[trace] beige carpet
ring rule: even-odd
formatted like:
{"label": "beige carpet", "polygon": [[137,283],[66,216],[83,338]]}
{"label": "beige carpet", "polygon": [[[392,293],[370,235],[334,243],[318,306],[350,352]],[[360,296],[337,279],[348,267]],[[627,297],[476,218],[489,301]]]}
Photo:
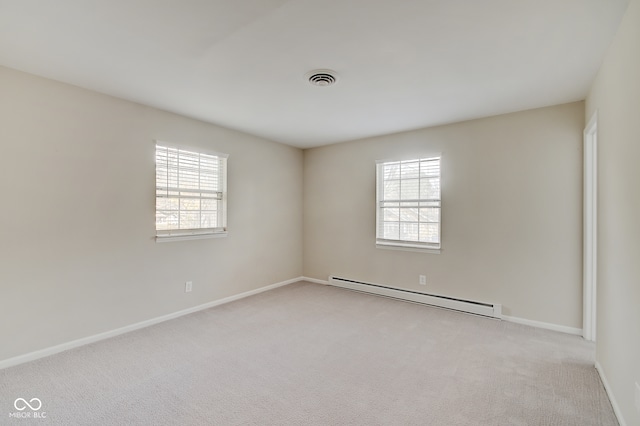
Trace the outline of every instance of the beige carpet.
{"label": "beige carpet", "polygon": [[[617,425],[615,417],[593,365],[594,346],[574,336],[308,283],[298,283],[23,365],[0,371],[0,424],[115,425],[449,425]],[[41,399],[45,419],[18,419],[9,417],[17,397]]]}

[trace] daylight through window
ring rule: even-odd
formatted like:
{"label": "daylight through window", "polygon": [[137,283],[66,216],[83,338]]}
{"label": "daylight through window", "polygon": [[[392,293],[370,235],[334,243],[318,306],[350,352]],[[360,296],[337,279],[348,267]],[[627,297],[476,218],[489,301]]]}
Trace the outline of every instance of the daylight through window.
{"label": "daylight through window", "polygon": [[158,237],[218,234],[226,232],[226,155],[195,152],[167,146],[156,145],[156,232]]}
{"label": "daylight through window", "polygon": [[379,162],[377,166],[377,244],[418,248],[439,249],[441,241],[441,202],[440,179],[440,157],[401,161]]}

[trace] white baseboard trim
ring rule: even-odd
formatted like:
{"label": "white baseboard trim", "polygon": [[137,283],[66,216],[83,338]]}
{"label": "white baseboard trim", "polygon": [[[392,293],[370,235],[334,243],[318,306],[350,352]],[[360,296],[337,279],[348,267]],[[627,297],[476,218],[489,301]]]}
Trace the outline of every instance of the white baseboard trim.
{"label": "white baseboard trim", "polygon": [[313,283],[325,285],[329,285],[329,281],[312,278],[306,277],[301,277],[301,281],[302,280]]}
{"label": "white baseboard trim", "polygon": [[[531,320],[510,316],[502,315],[500,319],[507,321],[520,324],[564,333],[574,335],[582,336],[584,331],[580,328],[577,328]],[[325,285],[329,285],[329,281],[302,276],[301,280],[313,283]]]}
{"label": "white baseboard trim", "polygon": [[597,360],[595,363],[595,368],[599,375],[612,406],[615,415],[617,419],[620,426],[627,426],[626,422],[619,407],[607,380],[601,365]]}
{"label": "white baseboard trim", "polygon": [[549,323],[525,319],[522,318],[503,315],[502,318],[503,320],[519,324],[526,325],[534,327],[556,331],[568,334],[577,335],[582,336],[583,332],[582,328],[577,328],[565,326]]}
{"label": "white baseboard trim", "polygon": [[270,285],[224,298],[154,318],[105,332],[71,341],[18,356],[0,361],[0,370],[35,360],[75,348],[113,337],[186,315],[206,309],[234,301],[270,290],[297,282],[309,280],[303,277],[298,277],[292,279]]}

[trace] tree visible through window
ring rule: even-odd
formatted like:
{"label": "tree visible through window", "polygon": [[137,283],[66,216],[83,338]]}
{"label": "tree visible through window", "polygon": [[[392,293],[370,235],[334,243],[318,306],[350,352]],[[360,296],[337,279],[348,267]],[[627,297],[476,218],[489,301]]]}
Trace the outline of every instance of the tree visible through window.
{"label": "tree visible through window", "polygon": [[226,232],[226,155],[217,155],[195,152],[167,146],[156,145],[156,232],[158,237],[213,234]]}
{"label": "tree visible through window", "polygon": [[439,249],[441,241],[441,224],[440,157],[401,161],[379,162],[377,166],[377,244],[411,247]]}

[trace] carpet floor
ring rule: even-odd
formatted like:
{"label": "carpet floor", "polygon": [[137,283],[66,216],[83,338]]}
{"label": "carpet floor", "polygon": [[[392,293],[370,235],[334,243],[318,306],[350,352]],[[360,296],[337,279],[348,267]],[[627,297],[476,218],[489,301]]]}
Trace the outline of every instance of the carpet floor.
{"label": "carpet floor", "polygon": [[[109,425],[536,425],[618,425],[594,366],[594,346],[580,337],[354,292],[333,287],[301,282],[18,366],[0,370],[0,424]],[[10,417],[15,412],[14,401],[18,398],[41,400],[40,419]]]}

